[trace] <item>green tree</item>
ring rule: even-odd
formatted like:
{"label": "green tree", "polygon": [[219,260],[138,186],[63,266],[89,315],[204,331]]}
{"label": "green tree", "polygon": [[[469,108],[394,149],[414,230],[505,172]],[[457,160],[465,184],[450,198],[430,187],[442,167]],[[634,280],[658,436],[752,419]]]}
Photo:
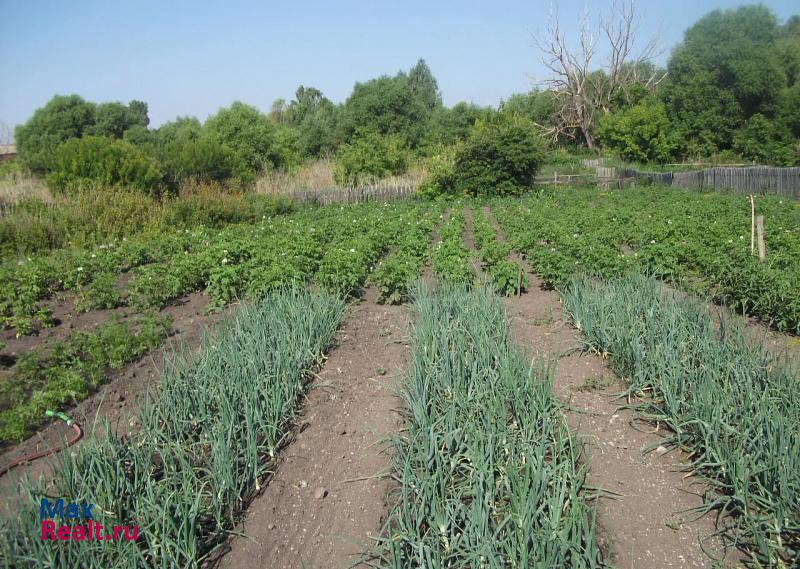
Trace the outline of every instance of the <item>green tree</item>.
{"label": "green tree", "polygon": [[408,76],[408,81],[412,92],[427,110],[431,111],[442,103],[438,84],[430,69],[424,59],[419,59],[416,65],[410,69]]}
{"label": "green tree", "polygon": [[268,165],[277,167],[282,165],[280,156],[273,148],[275,140],[276,128],[272,121],[254,107],[237,101],[227,108],[223,108],[205,122],[204,129],[211,135],[217,137],[220,143],[231,149],[244,167],[243,176],[251,176],[259,172]]}
{"label": "green tree", "polygon": [[632,107],[607,114],[600,119],[597,131],[597,139],[600,144],[624,158],[632,161],[665,163],[671,156],[674,146],[671,139],[671,126],[663,103],[648,98]]}
{"label": "green tree", "polygon": [[433,147],[437,145],[451,145],[459,141],[466,139],[474,125],[479,120],[489,118],[494,112],[491,108],[483,107],[470,103],[460,102],[449,109],[443,106],[439,106],[432,112],[428,128],[425,135],[427,145]]}
{"label": "green tree", "polygon": [[276,124],[280,125],[285,123],[287,118],[287,112],[288,106],[284,98],[279,98],[272,102],[270,109],[269,118]]}
{"label": "green tree", "polygon": [[777,122],[787,129],[791,136],[795,138],[800,138],[800,81],[791,87],[783,91],[778,103]]}
{"label": "green tree", "polygon": [[58,145],[72,138],[79,138],[95,124],[95,105],[76,95],[62,96],[56,95],[42,107],[36,110],[31,118],[25,123],[15,129],[15,140],[20,159],[33,173],[46,174],[49,156]]}
{"label": "green tree", "polygon": [[788,19],[779,31],[776,47],[787,79],[787,84],[790,88],[800,82],[800,15],[795,15]]}
{"label": "green tree", "polygon": [[520,117],[510,117],[476,123],[467,141],[457,149],[454,164],[454,183],[457,193],[465,195],[515,195],[523,192],[532,186],[536,174],[545,156],[546,144],[529,121]]}
{"label": "green tree", "polygon": [[533,90],[527,93],[520,93],[511,95],[507,100],[500,102],[499,111],[503,113],[525,117],[533,123],[544,125],[550,124],[553,115],[556,111],[556,94],[550,91]]}
{"label": "green tree", "polygon": [[800,163],[800,154],[797,139],[793,139],[788,129],[783,124],[768,119],[759,113],[750,117],[734,136],[734,150],[747,159],[762,164],[769,164],[781,166],[793,166]]}
{"label": "green tree", "polygon": [[134,118],[134,124],[138,124],[145,127],[149,126],[150,121],[149,118],[149,110],[148,105],[146,102],[138,100],[131,100],[128,106],[131,113]]}
{"label": "green tree", "polygon": [[771,118],[780,94],[787,84],[787,75],[776,45],[780,29],[776,18],[766,6],[741,6],[733,10],[716,10],[703,17],[687,30],[683,41],[673,51],[668,64],[669,80],[663,91],[667,111],[681,139],[686,140],[686,151],[707,153],[731,147],[735,131],[748,119],[758,113]]}
{"label": "green tree", "polygon": [[334,150],[337,143],[337,107],[317,89],[312,87],[305,87],[301,85],[295,93],[295,98],[289,105],[287,111],[288,122],[296,130],[299,149],[301,156],[317,157]]}
{"label": "green tree", "polygon": [[370,130],[382,135],[396,135],[408,147],[415,147],[424,134],[429,116],[428,110],[412,89],[408,77],[401,73],[393,77],[384,76],[362,83],[356,83],[352,93],[344,105],[341,128],[344,140],[349,141],[358,130]]}
{"label": "green tree", "polygon": [[122,138],[125,132],[135,126],[145,127],[150,123],[147,114],[147,104],[140,101],[131,101],[128,107],[118,102],[102,103],[96,106],[94,124],[87,130],[86,134],[116,138]]}

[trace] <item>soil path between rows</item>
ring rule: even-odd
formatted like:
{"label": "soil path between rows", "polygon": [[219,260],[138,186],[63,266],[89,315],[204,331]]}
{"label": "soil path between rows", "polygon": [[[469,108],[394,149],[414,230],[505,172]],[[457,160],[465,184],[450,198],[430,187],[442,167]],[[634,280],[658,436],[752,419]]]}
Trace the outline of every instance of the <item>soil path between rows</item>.
{"label": "soil path between rows", "polygon": [[[689,509],[702,505],[702,487],[677,470],[686,458],[680,452],[642,454],[644,449],[661,441],[659,434],[642,432],[632,427],[633,412],[619,408],[623,402],[614,397],[624,389],[622,381],[613,374],[599,355],[580,352],[580,335],[565,319],[558,293],[544,289],[542,283],[518,254],[512,256],[527,274],[529,291],[520,296],[504,299],[514,341],[533,356],[540,356],[557,365],[552,387],[555,395],[566,404],[566,421],[584,442],[588,467],[587,486],[613,492],[613,496],[596,501],[598,541],[607,564],[626,569],[655,569],[711,566],[714,562],[702,551],[701,542],[717,531],[711,515],[698,519]],[[505,236],[488,207],[482,209],[497,232],[498,240],[505,241]],[[709,540],[704,543],[706,549],[720,555],[721,543]]]}
{"label": "soil path between rows", "polygon": [[472,253],[469,261],[479,283],[487,284],[487,278],[484,272],[480,261],[477,256],[477,248],[475,243],[473,225],[473,212],[471,207],[464,207],[464,216],[465,222],[464,227],[463,240],[465,248]]}
{"label": "soil path between rows", "polygon": [[344,569],[358,563],[380,533],[387,515],[386,497],[393,486],[391,478],[391,457],[386,439],[400,430],[403,421],[397,411],[400,401],[396,395],[398,376],[408,357],[407,331],[410,311],[407,307],[375,304],[375,289],[367,289],[364,301],[349,307],[322,369],[311,386],[294,439],[281,451],[272,477],[261,495],[251,503],[239,531],[245,535],[231,539],[229,552],[221,559],[220,567],[232,569],[261,567],[282,568],[299,568],[303,567]]}
{"label": "soil path between rows", "polygon": [[451,213],[451,208],[445,208],[441,215],[439,220],[436,223],[432,232],[431,240],[427,255],[421,267],[420,274],[420,280],[429,287],[435,286],[435,277],[433,276],[430,264],[430,256],[435,247],[437,247],[441,243],[440,230],[442,226],[447,220]]}

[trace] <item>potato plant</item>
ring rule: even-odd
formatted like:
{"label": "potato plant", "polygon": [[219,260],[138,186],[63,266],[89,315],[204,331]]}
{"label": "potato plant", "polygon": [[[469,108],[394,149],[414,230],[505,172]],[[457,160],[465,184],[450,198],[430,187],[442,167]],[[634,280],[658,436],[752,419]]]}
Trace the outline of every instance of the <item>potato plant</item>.
{"label": "potato plant", "polygon": [[[88,310],[126,304],[139,308],[161,308],[178,298],[192,292],[206,290],[215,308],[236,298],[257,296],[276,286],[318,280],[321,284],[339,290],[360,286],[379,257],[398,238],[402,216],[413,210],[416,217],[429,209],[427,205],[396,203],[309,208],[296,214],[263,219],[260,223],[232,224],[221,230],[199,229],[140,235],[85,250],[63,249],[52,253],[0,264],[0,327],[13,328],[21,335],[34,332],[38,327],[49,325],[49,315],[38,304],[60,290],[77,294],[78,310]],[[116,291],[110,281],[124,273],[133,274],[125,291]],[[366,255],[345,255],[351,248]],[[330,255],[319,270],[325,255]]]}
{"label": "potato plant", "polygon": [[473,212],[473,233],[478,255],[483,264],[484,269],[488,274],[492,284],[496,291],[505,296],[512,296],[525,289],[527,285],[527,277],[517,264],[507,258],[511,250],[511,246],[506,243],[500,243],[497,239],[496,232],[482,210],[476,208]]}
{"label": "potato plant", "polygon": [[107,370],[119,370],[126,364],[139,358],[146,352],[159,346],[170,330],[170,320],[165,317],[148,315],[133,323],[112,321],[90,332],[80,331],[73,332],[64,340],[22,355],[14,367],[10,376],[0,383],[0,444],[19,441],[45,421],[44,411],[48,409],[58,410],[80,402],[97,389],[104,379]]}
{"label": "potato plant", "polygon": [[726,304],[737,310],[757,317],[779,330],[800,334],[800,203],[769,196],[757,196],[756,201],[757,213],[765,215],[767,257],[763,263],[750,254],[750,206],[745,196],[716,193],[702,194],[670,188],[653,188],[599,191],[595,188],[566,188],[517,201],[495,201],[493,210],[515,249],[525,254],[538,274],[550,285],[565,283],[576,273],[607,277],[633,272],[644,272]]}
{"label": "potato plant", "polygon": [[369,278],[369,282],[379,288],[378,303],[399,304],[407,298],[410,288],[419,277],[420,269],[430,245],[431,235],[436,222],[441,216],[442,207],[440,205],[427,208],[420,212],[420,217],[416,219],[409,219],[392,246],[393,251],[390,255],[379,262]]}

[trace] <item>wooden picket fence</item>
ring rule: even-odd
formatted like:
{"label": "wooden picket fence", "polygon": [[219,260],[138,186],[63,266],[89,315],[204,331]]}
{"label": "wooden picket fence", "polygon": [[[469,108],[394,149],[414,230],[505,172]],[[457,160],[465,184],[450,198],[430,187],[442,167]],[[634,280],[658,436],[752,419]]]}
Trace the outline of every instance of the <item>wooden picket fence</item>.
{"label": "wooden picket fence", "polygon": [[302,203],[314,203],[322,205],[337,203],[363,203],[371,201],[388,201],[413,197],[416,192],[416,185],[386,185],[346,188],[334,188],[323,190],[314,190],[295,192],[286,196]]}
{"label": "wooden picket fence", "polygon": [[781,168],[775,167],[760,166],[756,167],[714,167],[695,171],[658,173],[627,169],[621,171],[622,177],[645,178],[673,186],[696,191],[725,190],[748,194],[775,194],[791,199],[800,199],[800,167]]}
{"label": "wooden picket fence", "polygon": [[[338,203],[363,203],[371,201],[388,201],[413,197],[416,192],[416,185],[390,185],[385,184],[381,185],[347,188],[334,188],[330,189],[299,191],[281,195],[284,197],[305,204],[315,204],[324,205]],[[9,202],[0,201],[0,218],[11,215],[17,207],[15,202]],[[55,204],[45,203],[44,205],[50,207],[59,207]]]}

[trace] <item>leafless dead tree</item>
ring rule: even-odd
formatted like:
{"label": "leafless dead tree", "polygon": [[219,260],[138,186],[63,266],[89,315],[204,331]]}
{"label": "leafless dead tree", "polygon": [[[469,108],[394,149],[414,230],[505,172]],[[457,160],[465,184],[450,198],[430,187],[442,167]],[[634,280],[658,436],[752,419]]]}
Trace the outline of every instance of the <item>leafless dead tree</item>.
{"label": "leafless dead tree", "polygon": [[[595,150],[593,127],[599,114],[608,112],[613,98],[621,91],[634,85],[655,86],[665,77],[651,62],[659,55],[655,38],[647,42],[641,50],[637,50],[638,21],[633,0],[612,0],[609,18],[601,18],[595,33],[590,23],[588,12],[584,12],[580,24],[577,48],[570,47],[561,28],[557,10],[551,7],[546,33],[534,37],[535,46],[542,52],[542,62],[553,75],[542,82],[556,96],[556,113],[551,125],[541,127],[553,140],[565,136],[582,139],[590,149]],[[598,42],[601,37],[607,42],[608,58],[602,65],[592,68],[598,52]]]}

